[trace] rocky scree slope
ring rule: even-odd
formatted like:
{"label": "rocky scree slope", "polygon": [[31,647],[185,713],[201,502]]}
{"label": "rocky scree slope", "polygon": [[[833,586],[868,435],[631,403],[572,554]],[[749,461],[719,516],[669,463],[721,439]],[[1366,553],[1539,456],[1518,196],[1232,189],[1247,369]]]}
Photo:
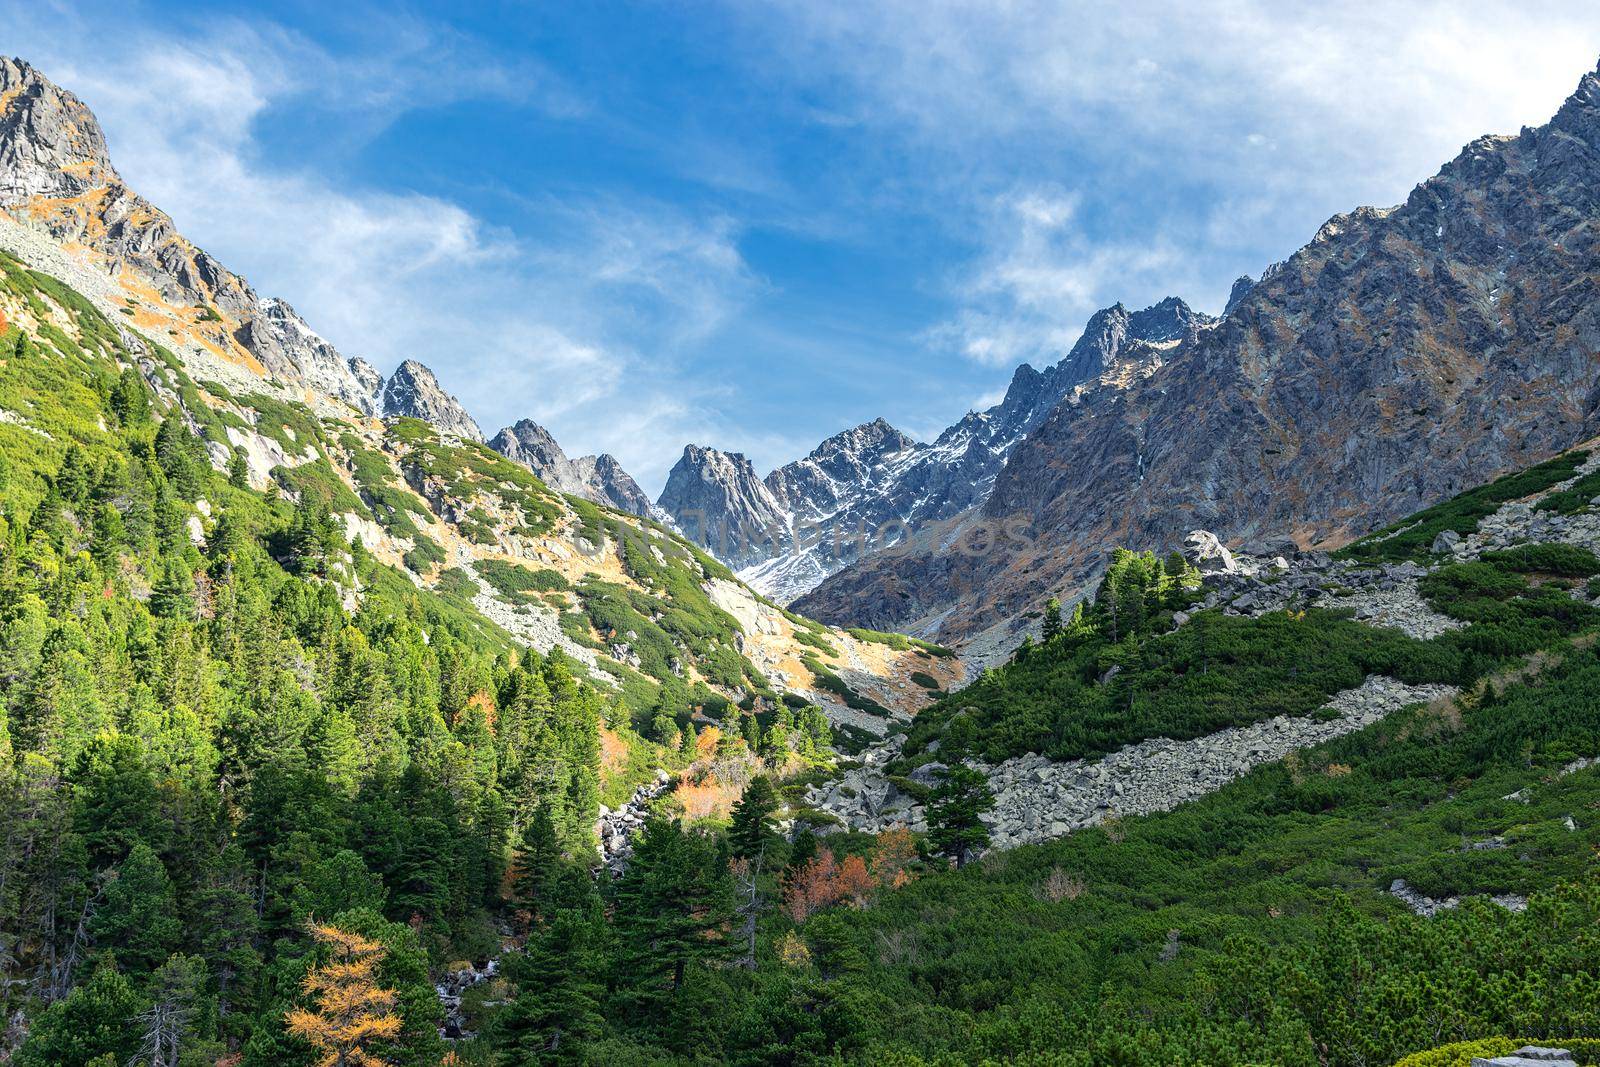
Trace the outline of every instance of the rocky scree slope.
{"label": "rocky scree slope", "polygon": [[[1157,368],[1101,377],[1064,401],[1011,453],[983,507],[901,553],[876,555],[830,578],[795,606],[813,616],[934,634],[947,643],[971,640],[993,627],[1017,641],[1017,618],[1053,590],[1069,598],[1089,587],[1108,543],[1167,550],[1198,526],[1234,543],[1286,538],[1303,547],[1335,547],[1361,532],[1504,471],[1520,469],[1595,433],[1600,345],[1600,76],[1591,72],[1548,124],[1509,136],[1479,138],[1392,210],[1364,208],[1329,220],[1307,246],[1234,297],[1223,321],[1173,346]],[[950,550],[974,530],[993,541],[983,552]],[[1024,536],[993,538],[1008,523]]]}
{"label": "rocky scree slope", "polygon": [[1210,326],[1215,321],[1174,297],[1142,310],[1131,312],[1120,304],[1096,312],[1068,355],[1042,372],[1025,363],[1017,369],[1002,402],[982,412],[970,412],[931,443],[919,443],[880,419],[832,436],[803,458],[773,471],[762,480],[743,458],[692,445],[673,470],[658,504],[689,534],[735,568],[754,587],[787,604],[833,573],[866,555],[898,544],[912,532],[983,504],[999,471],[1015,447],[1069,394],[1121,363],[1158,363],[1166,349]]}
{"label": "rocky scree slope", "polygon": [[[964,761],[986,774],[997,799],[994,811],[984,817],[996,849],[1053,839],[1115,818],[1167,810],[1221,788],[1256,767],[1366,727],[1408,705],[1449,701],[1458,691],[1453,685],[1408,683],[1372,674],[1359,686],[1336,694],[1312,715],[1284,715],[1186,740],[1148,738],[1097,759],[1053,761],[1032,752],[1000,762]],[[1444,566],[1484,559],[1486,553],[1562,544],[1600,555],[1600,441],[1589,441],[1574,455],[1565,479],[1546,478],[1537,491],[1503,502],[1474,522],[1469,533],[1442,532],[1411,559],[1373,561],[1278,546],[1284,554],[1260,557],[1228,549],[1213,533],[1194,530],[1186,540],[1185,555],[1203,573],[1203,596],[1193,608],[1255,618],[1310,607],[1346,611],[1370,626],[1397,630],[1427,640],[1465,625],[1430,606],[1418,583]],[[864,751],[858,764],[832,783],[809,788],[805,802],[837,820],[836,826],[874,833],[897,827],[927,830],[927,813],[922,797],[945,765],[935,760],[912,769],[908,778],[888,773],[902,751],[903,737],[890,737]],[[1452,904],[1411,897],[1402,883],[1392,891],[1422,914]],[[1572,599],[1600,605],[1600,582],[1573,587]],[[1393,533],[1387,530],[1361,542],[1371,547]],[[1188,625],[1191,613],[1179,612],[1175,624]],[[1586,759],[1567,768],[1571,772],[1591,765]]]}
{"label": "rocky scree slope", "polygon": [[[5,270],[25,273],[23,264],[61,280],[91,304],[129,351],[140,353],[138,368],[156,394],[180,406],[219,471],[241,460],[244,480],[324,513],[375,556],[541,652],[560,647],[644,712],[660,687],[681,688],[694,707],[711,713],[731,702],[782,697],[814,703],[875,732],[926,702],[928,688],[911,680],[912,673],[950,683],[960,666],[918,650],[874,644],[778,611],[677,535],[658,524],[554,491],[527,470],[484,446],[478,427],[426,366],[407,360],[386,383],[363,362],[346,360],[281,301],[267,300],[176,231],[169,217],[128,189],[110,163],[100,126],[81,101],[20,60],[0,60],[0,247],[16,257]],[[51,330],[76,337],[80,310],[23,296],[38,286],[19,274],[15,291],[0,300],[0,312],[52,352]],[[3,418],[28,424],[30,412],[7,409]],[[596,460],[600,478],[626,476]],[[347,603],[359,602],[359,588],[346,588]],[[876,709],[865,718],[851,703]]]}

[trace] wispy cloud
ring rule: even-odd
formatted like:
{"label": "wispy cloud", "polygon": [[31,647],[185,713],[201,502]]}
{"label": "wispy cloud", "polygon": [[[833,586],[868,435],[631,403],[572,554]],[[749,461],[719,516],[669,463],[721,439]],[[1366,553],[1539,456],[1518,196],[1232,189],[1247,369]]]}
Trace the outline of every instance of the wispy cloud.
{"label": "wispy cloud", "polygon": [[[1264,0],[1213,0],[1182,5],[1143,0],[1114,5],[1025,0],[994,4],[932,0],[888,0],[873,4],[785,0],[749,23],[751,33],[785,49],[781,73],[827,101],[822,114],[869,129],[915,159],[921,182],[910,195],[938,206],[947,225],[979,245],[971,262],[945,279],[955,310],[923,336],[983,364],[1001,364],[1059,346],[1093,307],[1175,293],[1217,310],[1234,274],[1288,254],[1328,216],[1362,203],[1393,204],[1473,137],[1544,121],[1600,54],[1600,27],[1591,4],[1498,2],[1286,5]],[[1044,215],[1030,214],[1028,197],[1039,196]]]}
{"label": "wispy cloud", "polygon": [[958,275],[950,287],[961,305],[956,314],[927,331],[923,338],[930,344],[945,346],[978,363],[1006,368],[1024,360],[1055,362],[1074,344],[1084,322],[1114,286],[1137,293],[1173,283],[1184,258],[1164,241],[1145,244],[1092,239],[1079,219],[1080,197],[1055,187],[1037,187],[1005,193],[991,201],[982,226],[986,251]]}
{"label": "wispy cloud", "polygon": [[[647,484],[658,483],[684,439],[714,427],[692,385],[672,379],[674,352],[713,333],[758,284],[738,252],[736,223],[721,214],[703,219],[664,204],[595,196],[539,204],[546,232],[533,244],[441,197],[348,184],[265,152],[255,131],[275,107],[333,110],[347,132],[373,134],[419,102],[419,86],[428,86],[428,106],[491,96],[531,104],[559,119],[584,114],[584,100],[534,63],[502,66],[408,18],[399,19],[383,34],[384,47],[354,61],[330,56],[308,40],[272,27],[229,21],[187,38],[142,31],[122,39],[86,24],[80,37],[42,32],[12,45],[86,100],[106,128],[114,160],[129,183],[172,214],[180,228],[268,294],[283,296],[347,355],[360,355],[385,370],[413,356],[433,365],[489,432],[522,416],[539,417],[569,444],[611,448]],[[595,432],[617,422],[616,411],[628,411],[628,433]]]}

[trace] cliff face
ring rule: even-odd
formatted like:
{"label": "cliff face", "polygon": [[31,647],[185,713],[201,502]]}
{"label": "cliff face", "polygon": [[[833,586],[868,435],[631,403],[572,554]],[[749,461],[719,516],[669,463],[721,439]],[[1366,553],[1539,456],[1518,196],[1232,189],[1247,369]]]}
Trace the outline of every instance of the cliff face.
{"label": "cliff face", "polygon": [[1394,210],[1361,209],[1328,221],[1310,243],[1251,287],[1239,287],[1224,320],[1174,345],[1155,366],[1120,363],[1066,399],[1011,453],[986,503],[897,554],[876,556],[832,577],[795,607],[822,618],[931,627],[946,638],[969,637],[1037,605],[1047,594],[1081,592],[1111,544],[1170,550],[1198,526],[1236,542],[1288,536],[1303,546],[1330,546],[1506,471],[1538,461],[1600,430],[1600,77],[1590,73],[1549,124],[1509,137],[1480,137]]}

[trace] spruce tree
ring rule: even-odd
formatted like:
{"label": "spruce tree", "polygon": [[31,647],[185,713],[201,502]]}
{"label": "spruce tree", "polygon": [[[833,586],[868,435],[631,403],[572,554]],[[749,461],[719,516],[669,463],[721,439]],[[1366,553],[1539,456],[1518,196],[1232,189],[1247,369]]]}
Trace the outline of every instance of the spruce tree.
{"label": "spruce tree", "polygon": [[652,816],[646,823],[615,895],[614,926],[616,941],[612,980],[624,1009],[647,1015],[658,1015],[672,994],[682,987],[690,967],[723,957],[727,952],[727,933],[732,911],[732,886],[725,845],[704,836],[684,830],[680,823]]}
{"label": "spruce tree", "polygon": [[18,1056],[20,1067],[79,1067],[107,1054],[116,1064],[130,1063],[139,1045],[140,1029],[136,1016],[146,1006],[126,976],[119,973],[112,959],[102,959],[88,979],[44,1011],[31,1027],[29,1035]]}
{"label": "spruce tree", "polygon": [[605,925],[600,901],[588,872],[571,868],[557,872],[564,904],[530,935],[525,952],[508,959],[505,972],[516,992],[495,1017],[491,1028],[497,1044],[496,1062],[511,1067],[532,1064],[574,1063],[582,1059],[584,1041],[599,1035],[605,1022],[599,1006],[604,992],[603,976]]}
{"label": "spruce tree", "polygon": [[995,800],[985,776],[980,772],[961,764],[954,764],[943,771],[939,781],[929,795],[928,818],[931,841],[940,852],[954,859],[958,867],[965,864],[973,852],[988,842],[990,833],[980,817],[994,808]]}
{"label": "spruce tree", "polygon": [[1053,596],[1047,600],[1044,608],[1041,639],[1045,643],[1049,643],[1062,633],[1061,610],[1060,600]]}
{"label": "spruce tree", "polygon": [[728,836],[730,849],[734,856],[752,859],[759,855],[778,836],[770,818],[777,807],[777,795],[767,775],[757,775],[751,781],[734,807]]}

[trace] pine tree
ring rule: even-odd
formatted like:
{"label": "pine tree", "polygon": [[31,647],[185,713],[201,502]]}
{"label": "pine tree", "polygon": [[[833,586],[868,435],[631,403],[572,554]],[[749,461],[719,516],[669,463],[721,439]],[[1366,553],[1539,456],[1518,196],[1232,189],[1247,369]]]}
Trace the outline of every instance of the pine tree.
{"label": "pine tree", "polygon": [[301,991],[315,1003],[315,1009],[297,1008],[287,1012],[288,1031],[306,1041],[320,1054],[317,1067],[383,1067],[387,1063],[373,1051],[375,1045],[395,1039],[401,1031],[402,1019],[395,1013],[396,991],[378,986],[377,969],[387,951],[381,943],[331,926],[311,926],[310,933],[328,955],[328,961],[313,968],[304,980]]}
{"label": "pine tree", "polygon": [[627,1008],[647,1014],[661,1010],[669,996],[683,985],[690,966],[722,957],[727,953],[726,935],[732,906],[728,858],[721,843],[683,829],[681,824],[651,816],[637,840],[632,857],[615,893],[614,924],[617,948],[613,963],[613,983]]}
{"label": "pine tree", "polygon": [[141,976],[149,973],[162,963],[177,944],[182,933],[172,881],[160,859],[147,844],[140,842],[135,844],[106,890],[104,901],[90,924],[90,932],[100,949],[114,951],[117,959],[132,974]]}
{"label": "pine tree", "polygon": [[107,1054],[116,1064],[130,1062],[138,1047],[140,1029],[136,1018],[144,1005],[130,981],[118,971],[109,957],[98,964],[89,979],[72,990],[67,997],[54,1003],[35,1021],[17,1059],[21,1067],[79,1067]]}
{"label": "pine tree", "polygon": [[1060,599],[1053,596],[1047,600],[1044,608],[1041,639],[1044,643],[1048,644],[1061,634],[1062,630]]}
{"label": "pine tree", "polygon": [[179,1056],[195,1020],[196,1007],[206,975],[203,961],[193,957],[172,956],[153,974],[150,983],[150,1004],[136,1018],[141,1033],[136,1060],[151,1067],[179,1067]]}
{"label": "pine tree", "polygon": [[227,466],[227,475],[229,483],[234,487],[240,489],[249,489],[249,470],[245,455],[241,449],[235,448],[230,454]]}
{"label": "pine tree", "polygon": [[548,804],[540,804],[524,832],[521,843],[515,852],[513,866],[513,893],[516,904],[528,912],[531,921],[536,927],[552,920],[558,905],[557,889],[561,878],[564,858]]}
{"label": "pine tree", "polygon": [[943,770],[939,782],[930,793],[928,805],[928,819],[931,841],[940,852],[954,859],[958,867],[965,864],[974,850],[988,843],[989,833],[980,816],[994,808],[995,800],[984,774],[961,764],[955,764]]}
{"label": "pine tree", "polygon": [[150,419],[149,391],[142,377],[135,368],[130,367],[123,370],[110,395],[110,408],[124,428],[147,424]]}

